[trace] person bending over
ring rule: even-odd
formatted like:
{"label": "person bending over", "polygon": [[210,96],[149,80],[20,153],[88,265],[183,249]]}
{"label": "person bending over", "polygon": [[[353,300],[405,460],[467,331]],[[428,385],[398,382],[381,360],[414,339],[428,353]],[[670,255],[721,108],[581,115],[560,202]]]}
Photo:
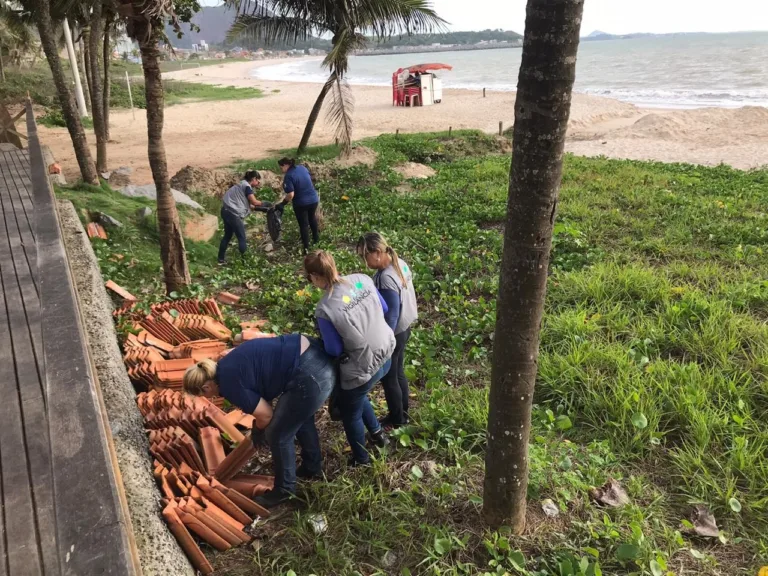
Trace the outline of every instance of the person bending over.
{"label": "person bending over", "polygon": [[[298,334],[246,341],[235,348],[217,362],[204,360],[188,368],[183,377],[184,390],[189,394],[209,397],[222,396],[234,405],[255,418],[252,436],[254,444],[262,434],[271,449],[275,487],[254,500],[266,508],[277,506],[295,494],[297,476],[308,479],[320,477],[322,473],[322,459],[318,434],[315,424],[315,414],[330,395],[337,376],[333,360],[324,351],[319,341]],[[301,449],[301,466],[296,470],[294,438],[298,439]],[[279,397],[274,412],[270,402]]]}
{"label": "person bending over", "polygon": [[389,412],[381,421],[382,426],[387,430],[408,424],[409,384],[404,371],[404,357],[405,349],[411,333],[411,325],[418,319],[416,296],[414,288],[412,271],[406,262],[399,258],[396,252],[378,232],[370,232],[361,237],[357,246],[357,251],[370,269],[376,270],[373,281],[386,303],[389,310],[385,313],[385,319],[395,335],[396,346],[392,356],[392,369],[381,379],[384,390]]}
{"label": "person bending over", "polygon": [[220,244],[218,256],[218,264],[225,264],[226,251],[233,235],[237,238],[239,250],[242,256],[246,251],[247,244],[244,220],[249,214],[251,210],[258,207],[267,208],[271,207],[272,203],[260,201],[255,197],[254,190],[260,187],[261,176],[256,170],[250,170],[245,173],[241,182],[231,187],[223,196],[221,214],[224,225],[224,235]]}
{"label": "person bending over", "polygon": [[283,201],[285,203],[292,203],[299,227],[304,253],[306,254],[309,248],[309,232],[311,229],[313,243],[318,243],[319,235],[316,213],[319,201],[319,196],[312,182],[311,176],[307,168],[301,165],[297,166],[293,158],[282,158],[277,162],[284,176],[283,189],[286,195]]}
{"label": "person bending over", "polygon": [[316,316],[325,350],[330,356],[339,358],[340,393],[339,398],[343,426],[352,451],[349,465],[354,466],[368,464],[370,460],[365,444],[365,429],[367,428],[373,443],[380,447],[386,446],[388,441],[368,399],[368,391],[390,370],[390,358],[395,347],[395,337],[384,318],[386,304],[368,276],[363,274],[339,276],[333,257],[325,251],[315,251],[305,257],[304,266],[309,281],[324,293],[316,308]]}

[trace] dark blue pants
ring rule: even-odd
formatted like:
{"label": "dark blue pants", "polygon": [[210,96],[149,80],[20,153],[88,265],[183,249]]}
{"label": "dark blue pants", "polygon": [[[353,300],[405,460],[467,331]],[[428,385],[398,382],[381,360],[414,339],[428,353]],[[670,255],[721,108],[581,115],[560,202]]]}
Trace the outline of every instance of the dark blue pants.
{"label": "dark blue pants", "polygon": [[390,422],[395,425],[405,425],[408,421],[409,397],[409,384],[404,369],[404,354],[411,332],[410,328],[395,336],[396,346],[392,356],[392,366],[390,370],[381,380],[388,406]]}
{"label": "dark blue pants", "polygon": [[299,364],[283,393],[279,398],[270,423],[265,430],[265,438],[270,446],[273,462],[274,486],[276,491],[295,493],[296,481],[296,461],[294,437],[299,442],[303,466],[311,473],[321,473],[322,460],[319,437],[315,424],[315,414],[322,406],[330,394],[336,379],[336,372],[333,361],[316,341],[310,339],[310,347],[301,355]]}
{"label": "dark blue pants", "polygon": [[359,463],[367,463],[370,459],[365,446],[365,428],[372,434],[378,432],[381,428],[368,397],[368,393],[376,383],[380,381],[382,377],[388,373],[391,365],[391,360],[387,360],[383,367],[365,384],[356,388],[349,390],[342,389],[340,393],[340,406],[342,413],[342,423],[355,460]]}
{"label": "dark blue pants", "polygon": [[221,211],[221,216],[224,223],[224,234],[219,249],[218,260],[223,261],[226,255],[226,251],[233,235],[237,238],[239,250],[241,254],[245,253],[247,246],[245,228],[243,220],[224,207]]}

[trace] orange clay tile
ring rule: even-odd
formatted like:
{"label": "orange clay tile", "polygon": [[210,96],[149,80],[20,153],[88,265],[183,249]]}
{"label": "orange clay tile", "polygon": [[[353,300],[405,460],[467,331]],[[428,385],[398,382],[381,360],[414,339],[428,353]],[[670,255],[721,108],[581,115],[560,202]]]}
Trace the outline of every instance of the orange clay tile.
{"label": "orange clay tile", "polygon": [[265,518],[271,516],[269,511],[235,489],[232,489],[220,483],[215,478],[211,480],[211,486],[225,494],[229,499],[248,514],[257,515]]}
{"label": "orange clay tile", "polygon": [[220,432],[217,428],[209,427],[205,427],[200,430],[200,441],[203,453],[204,460],[209,474],[214,474],[220,465],[225,459],[225,454]]}
{"label": "orange clay tile", "polygon": [[194,516],[186,512],[180,508],[177,508],[177,515],[188,530],[196,534],[206,542],[215,548],[220,551],[225,551],[231,548],[231,545],[225,540],[219,536]]}
{"label": "orange clay tile", "polygon": [[241,471],[244,466],[249,462],[251,458],[255,455],[256,451],[249,435],[241,440],[238,445],[226,458],[220,465],[217,470],[213,475],[222,482],[231,478]]}
{"label": "orange clay tile", "polygon": [[163,511],[163,517],[168,525],[172,533],[187,556],[195,569],[199,571],[206,576],[213,573],[213,569],[210,563],[195,542],[191,535],[178,516],[174,507],[169,504]]}
{"label": "orange clay tile", "polygon": [[112,291],[125,300],[130,301],[135,301],[138,299],[130,293],[128,291],[121,287],[111,280],[108,280],[105,285],[106,288]]}
{"label": "orange clay tile", "polygon": [[219,301],[224,304],[231,305],[237,304],[241,298],[229,292],[220,292],[217,297]]}

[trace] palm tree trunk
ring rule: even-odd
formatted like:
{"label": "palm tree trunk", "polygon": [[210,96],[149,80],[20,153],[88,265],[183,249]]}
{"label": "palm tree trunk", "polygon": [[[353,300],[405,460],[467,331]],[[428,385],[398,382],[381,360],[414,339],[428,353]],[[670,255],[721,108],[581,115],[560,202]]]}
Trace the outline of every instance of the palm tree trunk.
{"label": "palm tree trunk", "polygon": [[84,130],[59,57],[59,50],[50,13],[50,5],[48,0],[33,0],[29,3],[33,6],[32,12],[38,31],[41,43],[50,68],[61,108],[73,145],[83,181],[93,184],[99,184],[98,176],[90,152]]}
{"label": "palm tree trunk", "polygon": [[297,150],[297,155],[301,155],[306,150],[317,119],[322,108],[325,97],[333,85],[336,79],[336,74],[333,72],[324,85],[310,113],[301,141]]}
{"label": "palm tree trunk", "polygon": [[150,35],[137,35],[140,39],[140,46],[145,83],[145,92],[148,135],[148,157],[157,192],[157,215],[161,254],[167,293],[178,291],[190,283],[190,278],[186,258],[185,248],[176,204],[171,192],[164,145],[162,137],[164,118],[164,95],[159,61],[158,34],[154,29]]}
{"label": "palm tree trunk", "polygon": [[108,168],[107,155],[107,142],[104,117],[102,85],[102,80],[100,74],[99,55],[102,50],[102,39],[104,22],[102,18],[103,3],[99,0],[94,2],[91,15],[89,40],[90,78],[93,123],[97,146],[97,153],[96,166],[99,173],[106,172]]}
{"label": "palm tree trunk", "polygon": [[110,117],[110,107],[111,85],[110,71],[111,57],[110,32],[110,20],[106,18],[105,23],[103,43],[103,65],[104,69],[103,84],[103,114],[104,122],[105,138],[108,142],[110,138],[110,127],[109,123]]}
{"label": "palm tree trunk", "polygon": [[517,535],[524,531],[528,480],[528,449],[532,404],[537,368],[540,328],[542,320],[552,236],[562,172],[562,164],[566,131],[569,117],[584,0],[528,0],[525,33],[516,100],[511,170],[497,309],[489,406],[483,515],[492,528],[508,524]]}
{"label": "palm tree trunk", "polygon": [[[92,108],[91,104],[90,83],[90,68],[89,59],[87,55],[87,47],[82,38],[82,36],[78,42],[80,66],[83,71],[83,79],[85,83],[84,91],[87,107],[90,111]],[[82,35],[86,36],[86,31],[82,30]]]}

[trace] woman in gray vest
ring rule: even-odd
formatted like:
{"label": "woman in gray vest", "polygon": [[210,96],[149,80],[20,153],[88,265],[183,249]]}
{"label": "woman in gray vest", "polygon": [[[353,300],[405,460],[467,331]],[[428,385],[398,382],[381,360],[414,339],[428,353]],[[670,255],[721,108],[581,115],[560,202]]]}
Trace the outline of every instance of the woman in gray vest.
{"label": "woman in gray vest", "polygon": [[395,348],[395,337],[384,318],[386,304],[369,277],[363,274],[355,274],[342,277],[338,273],[333,257],[325,251],[316,251],[305,257],[304,264],[308,279],[314,286],[323,290],[324,294],[316,308],[316,317],[326,353],[340,359],[340,393],[339,397],[343,426],[352,451],[350,466],[369,464],[370,459],[365,447],[365,429],[367,428],[373,443],[380,447],[386,446],[388,441],[368,399],[368,392],[389,370],[391,363],[390,357]]}
{"label": "woman in gray vest", "polygon": [[254,170],[250,170],[245,173],[241,182],[231,187],[223,196],[221,214],[224,225],[224,235],[220,244],[218,256],[218,264],[225,264],[226,251],[233,235],[237,238],[239,250],[242,256],[247,249],[247,245],[244,221],[252,209],[259,207],[266,208],[272,207],[271,203],[257,200],[254,193],[254,189],[259,187],[261,178],[260,173]]}
{"label": "woman in gray vest", "polygon": [[386,303],[389,310],[385,314],[385,320],[395,334],[396,346],[392,356],[392,369],[381,379],[388,407],[389,414],[381,420],[382,426],[387,430],[405,425],[408,421],[409,393],[409,384],[404,371],[404,352],[411,333],[411,325],[418,319],[417,305],[412,272],[406,262],[399,258],[396,252],[378,232],[370,232],[361,237],[357,246],[357,251],[370,269],[376,270],[373,281]]}

